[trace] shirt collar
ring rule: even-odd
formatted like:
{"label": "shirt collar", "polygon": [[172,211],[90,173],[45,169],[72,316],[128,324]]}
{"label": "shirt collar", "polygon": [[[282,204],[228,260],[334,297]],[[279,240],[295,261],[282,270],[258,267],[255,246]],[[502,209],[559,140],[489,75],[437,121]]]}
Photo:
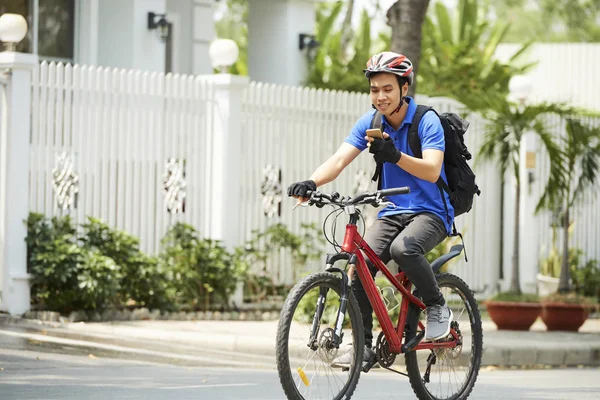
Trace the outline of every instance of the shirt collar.
{"label": "shirt collar", "polygon": [[[407,124],[411,124],[413,120],[415,113],[416,113],[417,105],[413,98],[406,95],[405,100],[408,104],[408,108],[404,119],[399,129],[400,130]],[[383,115],[382,116],[382,124],[386,124],[389,128],[393,130],[391,126],[387,121]]]}

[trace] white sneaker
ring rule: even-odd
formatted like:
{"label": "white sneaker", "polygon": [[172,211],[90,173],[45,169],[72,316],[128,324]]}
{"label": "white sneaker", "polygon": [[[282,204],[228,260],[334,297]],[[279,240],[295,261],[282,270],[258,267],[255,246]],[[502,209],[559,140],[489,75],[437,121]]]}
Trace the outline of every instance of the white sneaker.
{"label": "white sneaker", "polygon": [[450,324],[453,318],[453,313],[445,303],[443,306],[437,305],[427,307],[427,323],[426,328],[425,341],[432,341],[442,339],[449,335],[450,331]]}
{"label": "white sneaker", "polygon": [[[338,368],[350,368],[351,363],[354,358],[353,351],[354,347],[351,343],[346,346],[348,348],[344,353],[332,361],[331,367]],[[373,350],[365,345],[363,355],[363,367],[365,367],[368,362],[374,360],[372,359],[376,356],[374,350]],[[374,367],[379,366],[376,363]]]}

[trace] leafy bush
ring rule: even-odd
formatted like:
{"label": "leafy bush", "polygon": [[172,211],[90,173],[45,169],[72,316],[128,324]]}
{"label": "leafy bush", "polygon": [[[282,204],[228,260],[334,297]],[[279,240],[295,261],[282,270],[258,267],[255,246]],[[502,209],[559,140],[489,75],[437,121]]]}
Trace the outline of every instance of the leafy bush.
{"label": "leafy bush", "polygon": [[78,288],[77,304],[79,309],[88,310],[103,310],[118,305],[118,297],[120,286],[120,268],[111,258],[104,255],[97,251],[92,251],[88,250],[82,252],[82,257],[77,276]]}
{"label": "leafy bush", "polygon": [[119,266],[121,273],[121,288],[120,295],[122,303],[151,308],[168,309],[173,307],[171,299],[173,290],[167,278],[167,274],[163,271],[163,265],[159,263],[157,258],[148,256],[141,252],[139,246],[139,239],[124,232],[113,229],[98,219],[89,217],[89,222],[83,225],[84,233],[81,241],[86,248],[96,250],[105,256],[113,260],[115,264]]}
{"label": "leafy bush", "polygon": [[103,256],[96,251],[84,250],[78,244],[76,231],[69,216],[59,218],[55,217],[49,220],[40,214],[31,213],[27,219],[28,234],[27,239],[28,269],[32,276],[31,295],[32,303],[39,308],[66,313],[79,309],[102,309],[114,304],[119,288],[119,268],[112,260]]}
{"label": "leafy bush", "polygon": [[591,260],[581,267],[571,269],[571,275],[573,280],[573,284],[577,293],[584,296],[594,298],[596,299],[596,301],[600,300],[600,266],[597,260]]}
{"label": "leafy bush", "polygon": [[235,260],[234,256],[227,251],[220,241],[208,239],[200,239],[197,231],[190,225],[183,223],[176,223],[167,233],[162,241],[163,249],[161,255],[161,259],[175,288],[176,294],[176,299],[179,303],[195,309],[203,303],[206,310],[213,303],[227,303],[229,296],[234,290],[244,274],[245,265]]}
{"label": "leafy bush", "polygon": [[294,274],[294,282],[301,275],[306,273],[305,268],[307,262],[321,259],[323,252],[322,248],[324,243],[321,230],[314,224],[301,224],[302,234],[296,234],[292,232],[281,222],[270,226],[261,232],[255,230],[251,239],[247,241],[245,245],[236,249],[234,256],[235,261],[239,264],[241,269],[248,271],[245,277],[245,289],[244,298],[253,301],[263,301],[268,294],[286,296],[290,289],[288,285],[277,285],[272,277],[267,273],[267,267],[269,260],[279,257],[282,251],[288,251],[292,258]]}
{"label": "leafy bush", "polygon": [[76,241],[75,231],[68,216],[61,219],[54,218],[49,221],[41,214],[31,213],[27,221],[28,235],[26,239],[27,247],[27,256],[28,270],[32,276],[31,285],[31,303],[38,308],[59,311],[70,311],[75,307],[79,295],[77,277],[82,259],[81,251]]}

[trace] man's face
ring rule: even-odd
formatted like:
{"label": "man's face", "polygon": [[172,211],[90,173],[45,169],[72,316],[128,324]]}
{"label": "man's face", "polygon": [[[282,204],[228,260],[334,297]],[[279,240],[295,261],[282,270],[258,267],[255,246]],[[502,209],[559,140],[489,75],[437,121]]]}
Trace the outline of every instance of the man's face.
{"label": "man's face", "polygon": [[[401,93],[397,77],[396,75],[389,73],[378,73],[370,78],[370,91],[371,101],[382,114],[387,115],[391,114],[398,106],[401,98]],[[409,86],[406,83],[403,88],[403,95],[405,96]]]}

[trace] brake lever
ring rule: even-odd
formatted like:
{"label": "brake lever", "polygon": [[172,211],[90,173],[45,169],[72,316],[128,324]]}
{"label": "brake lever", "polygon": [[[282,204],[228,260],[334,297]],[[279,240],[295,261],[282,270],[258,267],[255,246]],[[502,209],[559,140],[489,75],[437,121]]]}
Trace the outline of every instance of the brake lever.
{"label": "brake lever", "polygon": [[296,209],[298,206],[303,207],[308,207],[310,205],[309,202],[310,200],[303,202],[298,202],[293,206],[292,210]]}

